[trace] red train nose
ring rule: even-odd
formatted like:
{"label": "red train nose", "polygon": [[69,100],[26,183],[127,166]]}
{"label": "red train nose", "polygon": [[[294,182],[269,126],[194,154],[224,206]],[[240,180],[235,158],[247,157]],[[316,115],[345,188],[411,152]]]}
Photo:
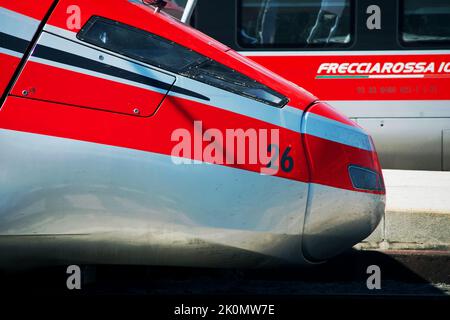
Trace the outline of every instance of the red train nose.
{"label": "red train nose", "polygon": [[317,103],[308,109],[303,122],[302,132],[310,168],[311,182],[307,211],[305,219],[303,242],[303,249],[305,256],[312,260],[323,260],[335,255],[364,239],[376,228],[384,213],[385,201],[385,192],[381,169],[372,140],[363,130],[350,120],[342,116],[329,106],[323,103]]}

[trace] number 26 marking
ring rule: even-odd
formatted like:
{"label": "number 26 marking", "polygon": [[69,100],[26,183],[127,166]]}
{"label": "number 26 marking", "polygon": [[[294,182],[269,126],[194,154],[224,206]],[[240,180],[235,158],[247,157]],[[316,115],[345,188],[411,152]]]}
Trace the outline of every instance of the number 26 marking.
{"label": "number 26 marking", "polygon": [[[292,148],[289,145],[284,151],[281,158],[281,168],[283,171],[288,173],[291,172],[294,166],[294,160],[289,154]],[[267,164],[267,168],[272,168],[270,169],[278,170],[278,166],[276,164],[279,157],[280,152],[279,151],[279,146],[275,144],[272,144],[268,146],[267,151],[271,153],[271,159],[269,163]]]}

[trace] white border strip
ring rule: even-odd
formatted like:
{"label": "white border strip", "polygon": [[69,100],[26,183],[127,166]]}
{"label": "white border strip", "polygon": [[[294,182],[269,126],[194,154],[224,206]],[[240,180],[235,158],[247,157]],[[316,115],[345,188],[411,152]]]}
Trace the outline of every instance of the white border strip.
{"label": "white border strip", "polygon": [[417,75],[369,75],[368,79],[407,79],[420,78],[424,78],[425,76],[424,74],[421,74]]}
{"label": "white border strip", "polygon": [[[20,59],[23,57],[23,54],[22,54],[18,52],[7,49],[0,47],[0,53],[11,56],[16,57]],[[3,71],[4,70],[0,71],[3,72]]]}
{"label": "white border strip", "polygon": [[302,133],[311,135],[353,147],[369,151],[373,150],[369,137],[362,129],[343,124],[339,122],[311,113],[307,113],[305,117],[304,124],[302,128]]}
{"label": "white border strip", "polygon": [[0,7],[0,32],[2,32],[25,40],[30,41],[33,37],[38,27],[39,27],[40,21],[35,19],[4,8]]}

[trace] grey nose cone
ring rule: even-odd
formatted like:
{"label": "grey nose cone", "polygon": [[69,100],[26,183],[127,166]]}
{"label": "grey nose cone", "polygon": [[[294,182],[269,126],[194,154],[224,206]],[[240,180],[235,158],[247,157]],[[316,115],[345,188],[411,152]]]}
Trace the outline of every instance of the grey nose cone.
{"label": "grey nose cone", "polygon": [[303,242],[303,252],[305,257],[313,261],[322,261],[330,258],[350,248],[367,237],[375,230],[384,214],[385,206],[385,196],[382,195],[351,191],[318,185],[313,185],[311,191],[304,229]]}

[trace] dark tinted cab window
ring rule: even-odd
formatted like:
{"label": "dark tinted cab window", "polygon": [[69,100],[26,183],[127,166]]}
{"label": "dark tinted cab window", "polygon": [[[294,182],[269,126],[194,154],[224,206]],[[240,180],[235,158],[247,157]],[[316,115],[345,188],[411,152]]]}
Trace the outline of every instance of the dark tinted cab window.
{"label": "dark tinted cab window", "polygon": [[238,0],[239,16],[238,39],[240,46],[249,48],[256,47],[294,47],[292,48],[349,47],[352,41],[352,13],[350,0]]}
{"label": "dark tinted cab window", "polygon": [[238,72],[216,62],[187,48],[148,32],[111,20],[100,17],[92,17],[82,29],[77,36],[80,40],[120,54],[182,75],[201,82],[277,107],[282,107],[288,102],[287,98],[264,85]]}
{"label": "dark tinted cab window", "polygon": [[182,72],[190,67],[206,60],[206,58],[193,51],[160,37],[142,30],[101,17],[92,17],[83,28],[78,35],[79,39],[97,46],[123,55],[152,65],[178,73]]}

